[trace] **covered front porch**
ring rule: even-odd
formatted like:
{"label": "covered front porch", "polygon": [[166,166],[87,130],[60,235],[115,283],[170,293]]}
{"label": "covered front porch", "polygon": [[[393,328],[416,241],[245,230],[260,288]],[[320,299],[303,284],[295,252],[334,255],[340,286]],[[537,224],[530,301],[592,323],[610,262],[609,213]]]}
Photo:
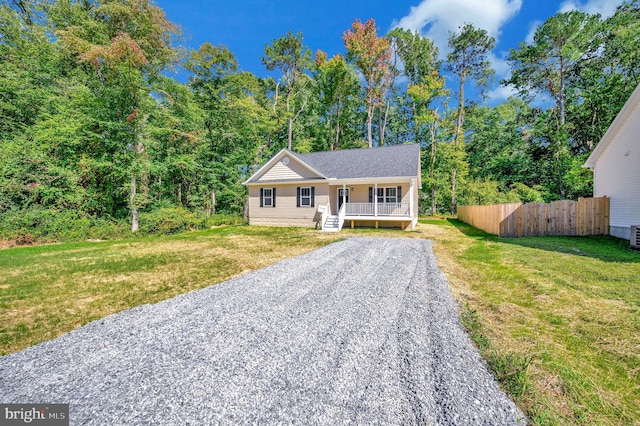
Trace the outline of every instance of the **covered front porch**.
{"label": "covered front porch", "polygon": [[329,190],[329,204],[322,207],[323,216],[322,221],[324,231],[331,232],[337,232],[344,226],[354,227],[358,226],[375,227],[399,227],[403,229],[414,226],[416,214],[414,207],[415,190],[413,181],[402,182],[354,184],[330,185]]}

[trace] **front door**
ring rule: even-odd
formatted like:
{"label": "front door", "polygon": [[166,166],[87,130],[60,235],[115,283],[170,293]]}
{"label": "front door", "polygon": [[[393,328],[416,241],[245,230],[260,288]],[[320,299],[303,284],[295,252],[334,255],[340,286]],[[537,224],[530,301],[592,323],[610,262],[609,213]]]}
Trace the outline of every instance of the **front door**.
{"label": "front door", "polygon": [[339,211],[343,203],[343,201],[349,202],[349,189],[345,189],[339,188],[338,191],[338,211]]}

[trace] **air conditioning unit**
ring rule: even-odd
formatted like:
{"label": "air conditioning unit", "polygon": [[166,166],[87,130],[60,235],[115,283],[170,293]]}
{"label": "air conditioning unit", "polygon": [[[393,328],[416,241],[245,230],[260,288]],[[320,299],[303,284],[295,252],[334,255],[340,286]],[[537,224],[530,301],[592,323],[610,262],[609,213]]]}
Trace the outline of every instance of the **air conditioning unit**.
{"label": "air conditioning unit", "polygon": [[632,226],[631,229],[630,244],[630,248],[637,250],[640,250],[640,225],[636,225],[638,226]]}

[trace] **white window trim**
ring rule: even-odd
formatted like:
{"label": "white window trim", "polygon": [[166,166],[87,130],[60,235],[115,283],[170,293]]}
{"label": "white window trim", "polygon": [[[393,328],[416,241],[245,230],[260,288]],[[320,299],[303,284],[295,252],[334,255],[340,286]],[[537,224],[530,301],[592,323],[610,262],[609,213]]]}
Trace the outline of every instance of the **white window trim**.
{"label": "white window trim", "polygon": [[[263,207],[273,207],[273,188],[263,188]],[[268,191],[271,193],[267,196],[266,192]],[[267,198],[269,201],[268,205],[267,203]]]}
{"label": "white window trim", "polygon": [[[388,187],[384,187],[378,186],[377,191],[376,197],[378,203],[399,203],[402,201],[398,199],[397,186]],[[395,193],[393,197],[394,201],[390,201],[391,197],[389,194],[391,188]]]}
{"label": "white window trim", "polygon": [[[300,187],[300,207],[311,207],[311,188],[310,186],[308,187]],[[303,195],[304,190],[308,190],[308,195]],[[308,202],[308,204],[303,203],[306,199]]]}
{"label": "white window trim", "polygon": [[[400,202],[398,200],[397,187],[385,187],[385,198],[384,198],[386,203],[396,203]],[[395,201],[391,201],[390,190],[393,190],[394,194],[393,198],[394,200]]]}

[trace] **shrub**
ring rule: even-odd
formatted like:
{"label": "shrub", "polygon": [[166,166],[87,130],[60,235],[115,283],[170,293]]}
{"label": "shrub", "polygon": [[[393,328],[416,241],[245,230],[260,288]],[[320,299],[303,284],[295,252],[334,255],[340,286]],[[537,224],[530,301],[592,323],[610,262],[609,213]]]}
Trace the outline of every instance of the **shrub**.
{"label": "shrub", "polygon": [[128,227],[124,222],[90,216],[77,210],[63,210],[36,208],[21,210],[10,210],[3,213],[0,217],[0,239],[15,240],[19,244],[31,244],[37,242],[75,241],[89,239],[103,239],[121,237],[127,234]]}
{"label": "shrub", "polygon": [[139,216],[140,229],[143,233],[150,234],[172,234],[192,230],[197,230],[205,226],[205,220],[197,215],[183,208],[177,207],[171,207],[169,208],[162,208],[149,212],[141,212]]}
{"label": "shrub", "polygon": [[215,214],[211,216],[206,219],[206,227],[225,225],[242,225],[247,223],[241,216],[234,214],[229,214],[221,213],[219,214]]}

